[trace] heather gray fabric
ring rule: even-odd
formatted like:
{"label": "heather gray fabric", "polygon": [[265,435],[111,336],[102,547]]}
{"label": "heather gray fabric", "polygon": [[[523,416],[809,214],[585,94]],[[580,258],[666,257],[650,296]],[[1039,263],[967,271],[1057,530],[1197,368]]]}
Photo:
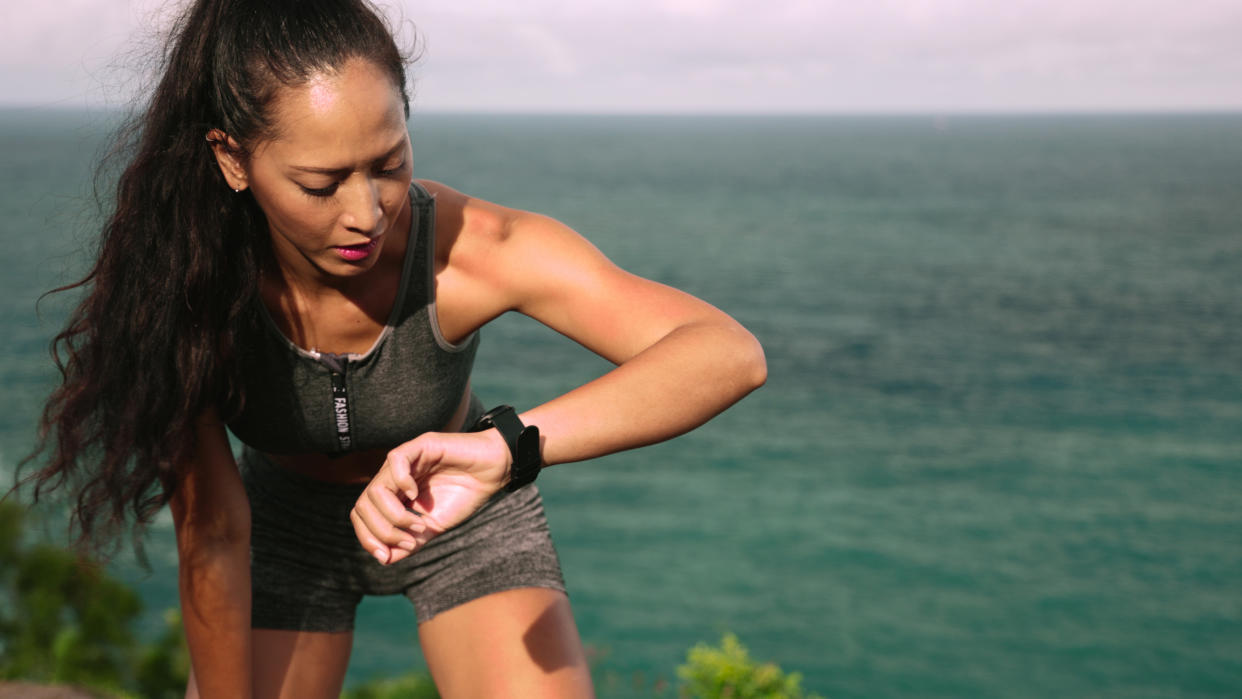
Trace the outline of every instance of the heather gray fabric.
{"label": "heather gray fabric", "polygon": [[538,490],[533,483],[509,495],[502,491],[464,523],[438,537],[411,556],[387,567],[380,564],[357,542],[348,514],[366,485],[326,483],[284,469],[251,448],[245,448],[241,461],[243,479],[251,504],[252,627],[256,628],[336,632],[352,630],[356,608],[364,595],[404,594],[412,600],[420,624],[447,609],[495,592],[524,587],[539,587],[565,591],[558,558],[552,543]]}
{"label": "heather gray fabric", "polygon": [[478,332],[455,346],[445,340],[435,319],[434,290],[434,199],[418,184],[412,183],[410,194],[412,209],[410,237],[399,291],[386,325],[373,346],[364,354],[344,355],[343,383],[347,400],[348,447],[341,442],[338,397],[334,391],[330,356],[309,352],[295,345],[283,335],[261,303],[259,309],[269,332],[248,347],[243,379],[246,390],[245,410],[228,427],[242,442],[262,452],[274,454],[327,453],[374,449],[390,449],[424,432],[442,429],[449,423],[466,389],[478,343]]}
{"label": "heather gray fabric", "polygon": [[[228,427],[245,445],[239,462],[250,503],[251,519],[252,625],[256,628],[342,632],[353,628],[355,609],[364,594],[405,594],[412,600],[420,623],[446,609],[491,593],[523,587],[565,588],[537,489],[531,486],[510,494],[499,494],[463,524],[437,538],[419,552],[391,566],[380,565],[357,541],[348,515],[365,485],[320,482],[273,463],[265,454],[341,453],[355,450],[390,449],[425,432],[443,429],[451,420],[465,392],[478,343],[478,332],[455,346],[445,340],[436,321],[434,298],[434,200],[423,187],[412,183],[410,194],[412,209],[410,236],[397,298],[377,342],[364,354],[336,356],[307,351],[288,341],[260,303],[267,331],[247,348],[245,411]],[[473,395],[465,424],[472,425],[485,409]]]}

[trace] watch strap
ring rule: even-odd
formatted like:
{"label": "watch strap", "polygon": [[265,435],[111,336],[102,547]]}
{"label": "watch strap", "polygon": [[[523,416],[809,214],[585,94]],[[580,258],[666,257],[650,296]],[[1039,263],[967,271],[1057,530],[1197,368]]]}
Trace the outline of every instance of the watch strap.
{"label": "watch strap", "polygon": [[511,456],[511,464],[506,484],[502,487],[507,491],[512,492],[534,481],[542,467],[539,432],[537,427],[524,425],[511,406],[502,405],[490,410],[478,419],[470,431],[482,431],[487,429],[496,428],[508,446]]}

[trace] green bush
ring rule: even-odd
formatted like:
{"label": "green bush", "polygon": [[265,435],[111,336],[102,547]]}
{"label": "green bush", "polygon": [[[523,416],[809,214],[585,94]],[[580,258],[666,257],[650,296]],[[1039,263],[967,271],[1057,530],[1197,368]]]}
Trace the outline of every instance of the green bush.
{"label": "green bush", "polygon": [[6,602],[0,610],[0,677],[120,689],[127,681],[128,657],[136,645],[129,626],[140,610],[139,599],[129,588],[110,578],[97,568],[82,563],[68,552],[48,545],[25,546],[21,536],[24,514],[19,506],[9,503],[0,505],[0,585]]}
{"label": "green bush", "polygon": [[786,674],[774,663],[758,663],[749,657],[749,652],[733,633],[726,633],[718,647],[700,643],[688,651],[686,663],[678,668],[677,673],[682,682],[681,697],[698,699],[819,699],[814,695],[805,695],[800,687],[801,677],[798,673]]}
{"label": "green bush", "polygon": [[101,568],[83,562],[66,550],[45,544],[30,544],[22,537],[25,509],[12,501],[0,502],[0,678],[87,687],[117,695],[158,699],[183,696],[188,670],[178,620],[170,616],[170,627],[155,645],[138,644],[130,627],[141,611],[141,602],[131,588],[109,577]]}
{"label": "green bush", "polygon": [[156,641],[144,647],[138,657],[137,668],[137,682],[138,694],[145,699],[183,699],[190,669],[190,660],[180,613],[171,609],[164,612],[165,629]]}
{"label": "green bush", "polygon": [[[24,509],[15,503],[0,501],[0,679],[74,685],[104,692],[115,697],[141,697],[145,699],[180,699],[184,694],[190,665],[179,614],[172,609],[165,613],[166,629],[153,643],[139,644],[130,628],[142,609],[136,593],[98,568],[83,563],[70,552],[44,544],[31,545],[22,540]],[[686,663],[678,668],[681,696],[690,699],[820,699],[801,690],[799,673],[784,673],[776,664],[755,662],[734,634],[726,634],[718,647],[700,643],[688,651]],[[438,699],[439,695],[429,674],[411,673],[397,677],[376,679],[344,691],[341,699]],[[662,680],[652,689],[653,695],[663,695]]]}
{"label": "green bush", "polygon": [[389,678],[373,680],[348,690],[341,695],[341,699],[439,699],[439,695],[436,687],[429,675],[421,673],[411,673],[395,678]]}

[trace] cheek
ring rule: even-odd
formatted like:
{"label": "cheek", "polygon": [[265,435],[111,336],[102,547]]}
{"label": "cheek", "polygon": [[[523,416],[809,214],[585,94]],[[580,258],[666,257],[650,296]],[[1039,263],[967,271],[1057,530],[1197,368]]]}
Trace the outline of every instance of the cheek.
{"label": "cheek", "polygon": [[411,181],[410,177],[403,180],[386,185],[381,192],[382,206],[385,211],[394,213],[399,213],[409,196],[409,192]]}
{"label": "cheek", "polygon": [[324,230],[330,232],[332,223],[331,208],[311,199],[279,174],[272,160],[260,153],[253,158],[250,175],[253,193],[268,222],[270,228],[285,237],[309,241],[323,235]]}
{"label": "cheek", "polygon": [[319,238],[330,234],[334,220],[329,208],[311,200],[299,192],[282,192],[270,196],[260,204],[268,220],[269,225],[287,237],[308,240]]}

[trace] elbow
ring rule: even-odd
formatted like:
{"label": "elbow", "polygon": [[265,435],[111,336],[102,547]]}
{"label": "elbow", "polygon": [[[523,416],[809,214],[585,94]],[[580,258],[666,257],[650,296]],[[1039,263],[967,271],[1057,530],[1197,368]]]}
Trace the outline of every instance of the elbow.
{"label": "elbow", "polygon": [[227,515],[216,515],[187,516],[183,513],[173,512],[177,538],[178,558],[183,570],[215,566],[224,561],[248,556],[250,541],[250,520],[248,506]]}
{"label": "elbow", "polygon": [[765,385],[768,375],[766,358],[762,346],[756,337],[740,325],[735,325],[733,349],[731,353],[732,365],[729,369],[738,392],[738,399]]}
{"label": "elbow", "polygon": [[178,585],[181,606],[187,629],[192,627],[202,633],[234,626],[249,627],[250,592],[249,551],[248,540],[239,533],[235,536],[208,539],[200,537],[193,546],[179,546]]}
{"label": "elbow", "polygon": [[750,347],[745,359],[742,374],[746,389],[746,394],[763,386],[767,382],[768,372],[766,358],[762,346],[754,336],[747,333],[750,337]]}
{"label": "elbow", "polygon": [[210,605],[216,597],[235,589],[237,580],[243,578],[248,580],[249,568],[249,531],[248,526],[208,533],[202,532],[192,536],[178,537],[178,581],[183,603],[198,611],[205,604]]}
{"label": "elbow", "polygon": [[749,391],[755,390],[761,387],[766,383],[768,374],[766,359],[760,347],[757,356],[751,364],[748,372],[749,386]]}
{"label": "elbow", "polygon": [[178,543],[178,557],[182,571],[188,571],[214,567],[223,563],[227,565],[240,558],[248,558],[250,538],[249,526],[239,526],[208,532],[198,532],[190,536],[183,537]]}

